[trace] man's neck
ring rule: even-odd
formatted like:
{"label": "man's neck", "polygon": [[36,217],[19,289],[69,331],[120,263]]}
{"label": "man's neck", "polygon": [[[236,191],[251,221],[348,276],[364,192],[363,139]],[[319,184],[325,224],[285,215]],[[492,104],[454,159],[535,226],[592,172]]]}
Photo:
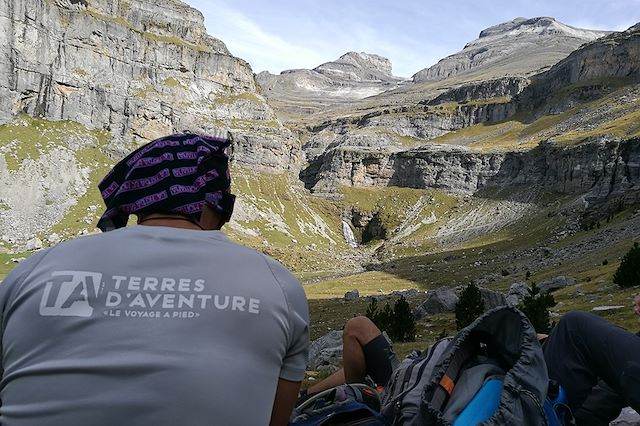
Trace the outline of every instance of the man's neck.
{"label": "man's neck", "polygon": [[177,215],[155,213],[153,214],[147,215],[138,219],[138,224],[145,226],[160,226],[176,228],[187,229],[203,230],[205,229],[193,220],[185,216]]}

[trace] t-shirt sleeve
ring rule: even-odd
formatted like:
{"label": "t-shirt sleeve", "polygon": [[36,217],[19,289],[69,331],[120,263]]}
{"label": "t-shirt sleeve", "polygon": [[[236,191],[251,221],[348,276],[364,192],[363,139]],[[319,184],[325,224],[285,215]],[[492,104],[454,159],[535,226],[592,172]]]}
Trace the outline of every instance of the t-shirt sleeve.
{"label": "t-shirt sleeve", "polygon": [[[33,270],[40,262],[49,250],[43,250],[34,254],[18,264],[0,284],[0,333],[4,334],[7,305],[14,294]],[[4,367],[0,358],[0,371],[3,371]],[[0,355],[2,352],[1,339],[0,341]]]}
{"label": "t-shirt sleeve", "polygon": [[272,259],[268,258],[269,265],[276,279],[280,284],[284,293],[287,301],[289,312],[289,339],[287,352],[285,356],[279,377],[285,380],[297,382],[303,379],[307,364],[309,348],[309,316],[308,303],[303,289],[299,281],[284,266]]}
{"label": "t-shirt sleeve", "polygon": [[50,249],[42,250],[32,255],[18,264],[7,276],[5,279],[0,282],[0,313],[4,320],[4,310],[7,302],[11,295],[24,281],[27,277],[46,255]]}

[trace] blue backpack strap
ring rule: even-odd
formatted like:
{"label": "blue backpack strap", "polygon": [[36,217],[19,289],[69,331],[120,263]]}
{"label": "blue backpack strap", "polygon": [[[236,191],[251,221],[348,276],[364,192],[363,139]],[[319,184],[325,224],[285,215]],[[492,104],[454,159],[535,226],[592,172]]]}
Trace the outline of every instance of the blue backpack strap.
{"label": "blue backpack strap", "polygon": [[[380,406],[380,396],[376,390],[365,384],[349,384],[335,387],[319,393],[310,398],[297,407],[292,415],[289,425],[304,426],[319,426],[325,424],[348,424],[354,420],[359,425],[385,425],[384,417],[377,410]],[[370,405],[376,405],[375,409]]]}
{"label": "blue backpack strap", "polygon": [[494,377],[487,380],[472,399],[454,421],[452,426],[458,426],[477,425],[490,418],[498,408],[500,401],[500,397],[504,380],[503,377]]}

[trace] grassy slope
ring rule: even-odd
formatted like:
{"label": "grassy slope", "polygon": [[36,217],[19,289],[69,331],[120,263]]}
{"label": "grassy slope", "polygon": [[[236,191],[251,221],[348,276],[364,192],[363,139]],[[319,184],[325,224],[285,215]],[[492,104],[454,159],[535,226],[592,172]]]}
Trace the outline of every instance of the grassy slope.
{"label": "grassy slope", "polygon": [[[234,172],[234,191],[249,208],[249,217],[237,222],[245,230],[250,230],[251,235],[229,226],[225,229],[233,239],[278,258],[303,278],[313,276],[330,275],[353,266],[343,260],[344,254],[350,249],[345,243],[341,233],[340,214],[337,207],[326,200],[309,196],[300,189],[292,188],[286,175],[266,175],[237,168]],[[62,221],[44,234],[58,233],[65,239],[72,238],[83,230],[93,231],[98,218],[103,209],[100,195],[96,189],[96,184],[110,168],[109,160],[96,148],[77,150],[77,157],[84,166],[91,166],[91,179],[93,183],[84,196],[78,199]],[[17,255],[3,255],[7,258],[0,269],[0,279],[12,268],[10,258],[21,257]],[[17,156],[22,158],[26,156],[37,155],[36,151],[29,153],[19,150]]]}
{"label": "grassy slope", "polygon": [[231,228],[227,231],[233,239],[271,255],[281,261],[303,278],[334,273],[350,266],[341,259],[350,250],[341,234],[340,212],[337,207],[327,200],[310,196],[300,188],[292,186],[288,174],[272,175],[237,168],[232,171],[233,179],[233,191],[241,197],[242,203],[249,206],[246,213],[237,215],[235,219],[243,229],[235,229]]}
{"label": "grassy slope", "polygon": [[[346,291],[356,288],[364,295],[388,293],[392,290],[411,288],[426,290],[444,286],[461,285],[482,276],[519,265],[526,265],[529,261],[527,257],[507,262],[503,255],[545,243],[546,238],[552,234],[555,226],[545,224],[546,208],[504,230],[512,236],[497,242],[487,242],[482,238],[469,242],[458,249],[399,259],[385,265],[384,271],[366,273],[305,286],[309,297],[313,324],[312,337],[318,337],[330,329],[340,329],[346,320],[355,315],[364,314],[368,302],[364,300],[349,302],[331,298],[340,298]],[[558,261],[534,271],[528,280],[525,275],[525,271],[521,269],[485,286],[505,292],[512,283],[521,281],[538,282],[560,275],[568,275],[577,278],[577,285],[553,292],[558,305],[553,310],[554,318],[575,309],[590,311],[595,306],[623,304],[624,308],[596,313],[633,332],[640,330],[640,323],[631,310],[632,297],[640,292],[640,288],[621,289],[611,281],[623,255],[632,245],[632,239],[624,239],[614,244],[602,244],[583,254],[565,262]],[[420,348],[432,343],[443,330],[449,334],[455,332],[455,323],[452,313],[433,316],[418,323],[418,342],[401,344],[399,353],[408,353],[411,348]],[[632,212],[626,211],[618,214],[611,222],[602,226],[601,230],[581,231],[549,247],[555,250],[570,247],[599,232],[624,224]],[[423,294],[410,299],[410,303],[415,306],[425,298]],[[531,227],[523,228],[522,223],[530,223]],[[602,265],[605,258],[609,264]]]}
{"label": "grassy slope", "polygon": [[[11,123],[0,126],[0,155],[3,155],[9,171],[15,171],[19,169],[23,161],[27,159],[38,159],[42,153],[50,151],[55,148],[62,148],[73,151],[80,167],[91,169],[90,180],[96,183],[110,170],[113,162],[103,151],[110,139],[107,133],[102,131],[90,130],[77,123],[68,121],[52,121],[33,118],[23,115]],[[102,199],[94,184],[86,192],[66,214],[63,220],[47,232],[37,235],[42,239],[52,233],[57,233],[65,238],[71,238],[85,229],[92,230],[97,221],[102,204]]]}
{"label": "grassy slope", "polygon": [[[466,145],[482,151],[498,149],[503,150],[516,150],[529,149],[537,145],[540,141],[550,138],[562,143],[574,143],[594,136],[635,137],[640,135],[639,117],[640,101],[621,101],[632,85],[625,86],[633,81],[626,80],[606,82],[600,80],[592,80],[569,86],[558,92],[549,100],[549,104],[560,103],[571,96],[579,98],[582,91],[595,85],[602,88],[603,95],[597,99],[577,104],[562,113],[537,116],[522,112],[504,121],[495,123],[483,123],[451,132],[430,142],[437,143]],[[598,116],[596,112],[605,110],[609,116]]]}

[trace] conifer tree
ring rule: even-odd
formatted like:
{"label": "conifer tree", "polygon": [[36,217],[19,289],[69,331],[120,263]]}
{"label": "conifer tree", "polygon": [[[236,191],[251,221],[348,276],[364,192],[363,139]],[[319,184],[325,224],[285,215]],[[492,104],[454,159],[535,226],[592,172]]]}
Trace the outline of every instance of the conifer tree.
{"label": "conifer tree", "polygon": [[412,312],[409,304],[402,295],[395,303],[393,307],[387,302],[382,310],[378,310],[378,304],[376,299],[372,299],[366,310],[366,315],[381,331],[386,331],[392,340],[402,342],[415,340],[416,329],[415,318]]}
{"label": "conifer tree", "polygon": [[534,283],[518,307],[527,317],[535,329],[539,333],[548,333],[551,327],[550,314],[549,309],[556,305],[555,299],[553,297],[550,293],[541,294],[539,289],[535,283]]}
{"label": "conifer tree", "polygon": [[472,283],[467,286],[462,292],[459,300],[455,307],[456,325],[459,331],[460,330],[473,322],[478,317],[484,313],[485,307],[480,290],[477,286]]}
{"label": "conifer tree", "polygon": [[402,295],[394,304],[393,313],[393,318],[392,327],[390,333],[392,340],[396,340],[402,342],[415,341],[416,327],[415,318],[409,304]]}
{"label": "conifer tree", "polygon": [[620,265],[616,271],[613,278],[613,282],[624,288],[640,285],[640,245],[636,242],[629,252],[626,253],[622,260]]}
{"label": "conifer tree", "polygon": [[373,322],[377,324],[376,320],[378,306],[376,298],[371,298],[370,302],[367,308],[365,315],[368,318]]}
{"label": "conifer tree", "polygon": [[393,328],[394,314],[393,310],[390,304],[387,302],[384,307],[382,311],[378,314],[378,321],[379,323],[378,328],[383,331],[387,331],[389,334]]}

